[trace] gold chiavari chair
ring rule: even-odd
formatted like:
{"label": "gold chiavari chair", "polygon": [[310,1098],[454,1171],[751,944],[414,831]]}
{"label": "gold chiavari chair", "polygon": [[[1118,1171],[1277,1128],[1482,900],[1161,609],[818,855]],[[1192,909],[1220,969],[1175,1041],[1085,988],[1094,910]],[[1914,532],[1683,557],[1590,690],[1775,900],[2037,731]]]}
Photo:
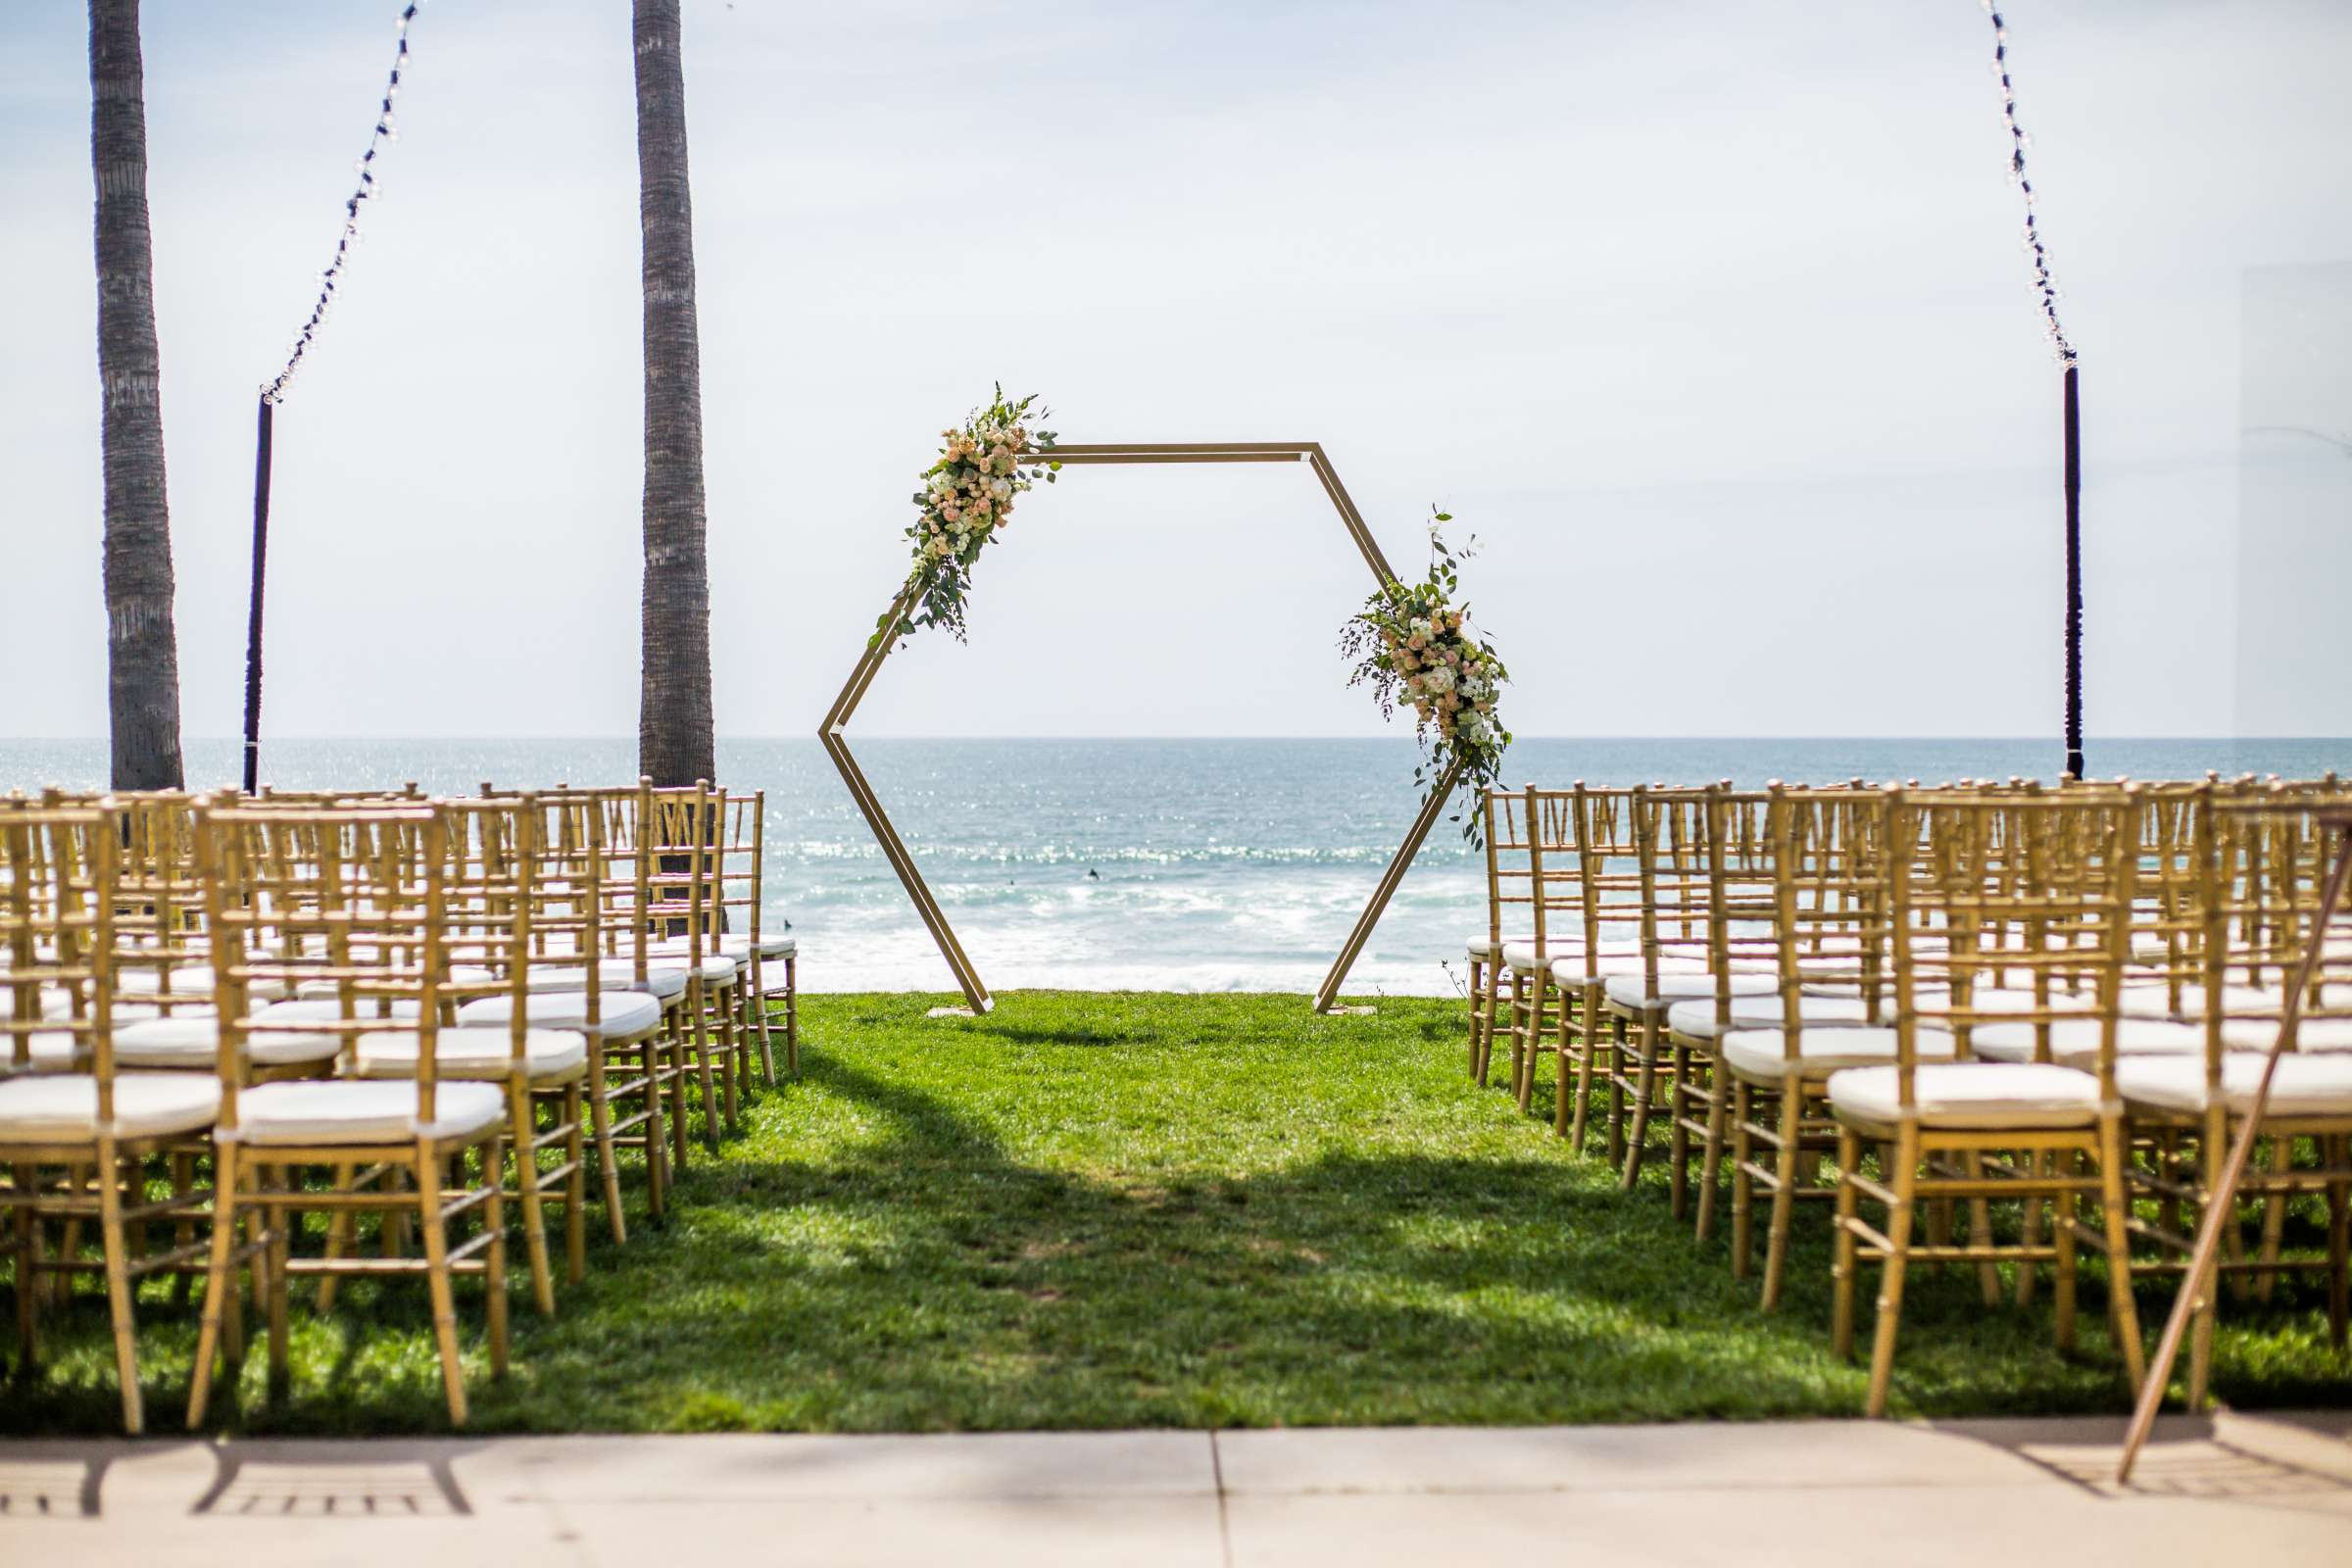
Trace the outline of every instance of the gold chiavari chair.
{"label": "gold chiavari chair", "polygon": [[1650,1117],[1661,1107],[1668,1113],[1676,1169],[1681,1170],[1688,1138],[1680,1118],[1679,1058],[1665,1028],[1667,1011],[1678,1002],[1712,999],[1720,989],[1738,997],[1770,994],[1775,982],[1767,965],[1740,958],[1720,980],[1709,971],[1714,886],[1709,874],[1707,830],[1722,785],[1689,790],[1646,785],[1633,790],[1629,804],[1637,865],[1641,956],[1602,965],[1602,1004],[1618,1039],[1611,1094],[1629,1107],[1621,1180],[1626,1191],[1635,1188],[1648,1152]]}
{"label": "gold chiavari chair", "polygon": [[[122,814],[111,801],[89,807],[22,808],[0,812],[0,947],[7,952],[6,990],[13,1002],[1,1024],[13,1072],[0,1080],[0,1204],[10,1212],[21,1374],[36,1362],[41,1280],[100,1272],[106,1280],[124,1430],[143,1431],[144,1405],[136,1359],[135,1282],[158,1271],[183,1269],[210,1250],[210,1243],[188,1240],[159,1252],[140,1244],[139,1232],[150,1220],[169,1219],[187,1229],[212,1209],[212,1194],[178,1181],[165,1198],[153,1198],[146,1177],[150,1159],[177,1155],[212,1127],[220,1098],[217,1084],[197,1076],[122,1071],[114,1053],[114,1008],[123,934],[117,927]],[[100,1259],[81,1256],[80,1227],[95,1221]],[[33,1071],[34,1057],[45,1053],[62,1059],[61,1070]],[[46,1243],[53,1222],[66,1238],[53,1256]]]}
{"label": "gold chiavari chair", "polygon": [[[1523,1111],[1532,1104],[1536,1064],[1545,1052],[1555,1054],[1554,1134],[1581,1140],[1583,1120],[1579,1107],[1588,1102],[1592,1062],[1588,1047],[1594,1037],[1587,1010],[1597,992],[1585,984],[1592,964],[1638,954],[1627,925],[1604,939],[1605,928],[1587,910],[1587,857],[1577,849],[1578,791],[1544,791],[1531,787],[1521,797],[1533,936],[1501,944],[1512,996],[1514,1089]],[[1586,1075],[1578,1092],[1569,1088],[1572,1064]]]}
{"label": "gold chiavari chair", "polygon": [[[547,1243],[546,1204],[559,1201],[565,1209],[567,1278],[578,1284],[585,1269],[585,1088],[590,1082],[591,1055],[586,1028],[549,1026],[533,1013],[532,954],[541,860],[541,822],[535,802],[435,802],[443,819],[443,1004],[456,1012],[434,1035],[435,1071],[440,1081],[493,1083],[505,1095],[522,1232],[536,1305],[547,1316],[555,1310],[553,1267]],[[363,1080],[412,1082],[417,1077],[422,1032],[413,1028],[361,1033],[351,1054],[350,1075]],[[330,1230],[329,1256],[340,1256],[345,1227]],[[587,965],[579,956],[542,963]],[[608,1207],[617,1212],[616,1190],[608,1190]],[[609,1173],[612,1164],[608,1144],[601,1149]],[[351,994],[353,1009],[366,1004]]]}
{"label": "gold chiavari chair", "polygon": [[[2193,980],[2179,992],[2199,1049],[2125,1056],[2115,1077],[2133,1132],[2152,1147],[2137,1183],[2163,1205],[2157,1223],[2133,1226],[2158,1251],[2152,1267],[2171,1272],[2186,1265],[2194,1221],[2209,1207],[2231,1143],[2245,1124],[2270,1047],[2286,1027],[2286,988],[2313,945],[2321,949],[2314,977],[2275,1069],[2263,1125],[2269,1156],[2248,1165],[2236,1188],[2236,1204],[2259,1213],[2259,1249],[2249,1257],[2242,1227],[2225,1229],[2218,1273],[2241,1282],[2251,1275],[2263,1299],[2283,1272],[2322,1272],[2327,1280],[2330,1334],[2339,1350],[2345,1346],[2352,1299],[2352,919],[2329,931],[2316,925],[2327,845],[2309,810],[2329,796],[2307,788],[2271,787],[2237,793],[2215,807],[2201,840],[2201,936]],[[2191,1324],[2187,1394],[2191,1410],[2202,1407],[2211,1373],[2216,1292],[2202,1293]],[[2288,1205],[2314,1196],[2326,1206],[2326,1245],[2318,1256],[2289,1256],[2283,1251]]]}
{"label": "gold chiavari chair", "polygon": [[[1678,1218],[1686,1214],[1691,1150],[1703,1147],[1719,1120],[1714,1105],[1731,1091],[1716,1059],[1717,1041],[1734,1023],[1741,1007],[1774,999],[1749,976],[1771,973],[1775,965],[1773,874],[1765,794],[1735,792],[1727,782],[1709,791],[1699,815],[1704,872],[1706,972],[1714,994],[1702,1000],[1668,1001],[1662,1024],[1669,1065],[1671,1212]],[[1715,1188],[1711,1171],[1700,1195],[1697,1236],[1702,1242],[1710,1234]]]}
{"label": "gold chiavari chair", "polygon": [[[239,1222],[259,1222],[273,1384],[288,1377],[288,1276],[422,1275],[427,1283],[447,1407],[454,1425],[466,1419],[466,1384],[457,1335],[454,1276],[478,1273],[485,1282],[492,1373],[504,1376],[508,1356],[504,1159],[509,1105],[497,1083],[443,1079],[438,1050],[450,1004],[448,816],[430,806],[335,808],[234,805],[198,809],[197,828],[221,1030],[213,1250],[189,1404],[189,1428],[201,1430],[208,1407],[223,1306],[233,1291]],[[413,1039],[414,1077],[250,1082],[246,1043],[276,1028],[324,1029],[342,1036],[354,1063],[371,1051],[368,1036]],[[293,1250],[298,1215],[407,1215],[421,1237],[423,1255],[302,1255]],[[305,980],[333,983],[340,1018],[270,1018],[255,986]],[[345,1172],[358,1163],[394,1171],[403,1181],[317,1184],[305,1172]],[[458,1242],[452,1229],[478,1214],[479,1231]]]}
{"label": "gold chiavari chair", "polygon": [[[676,1174],[688,1161],[687,1074],[688,969],[683,957],[656,956],[659,938],[649,911],[655,900],[654,862],[638,853],[640,811],[649,787],[641,780],[637,785],[599,788],[560,787],[536,794],[559,816],[547,842],[564,864],[553,892],[574,923],[579,918],[569,900],[592,897],[599,903],[598,942],[605,957],[601,972],[605,988],[651,995],[660,1005],[660,1024],[653,1035],[622,1043],[632,1048],[608,1056],[617,1148],[642,1148],[647,1154],[651,1213],[662,1217]],[[578,990],[578,970],[533,969],[548,984]],[[550,940],[548,951],[560,951],[577,935]],[[496,794],[493,784],[483,784],[483,796]],[[586,868],[591,860],[599,869],[593,877]]]}
{"label": "gold chiavari chair", "polygon": [[[1550,962],[1550,976],[1560,995],[1558,1045],[1561,1065],[1553,1129],[1583,1152],[1595,1084],[1607,1092],[1606,1156],[1613,1165],[1624,1158],[1624,1100],[1618,1089],[1625,1029],[1604,1005],[1607,979],[1640,962],[1641,846],[1636,835],[1636,790],[1592,787],[1580,780],[1567,792],[1530,792],[1539,803],[1547,842],[1565,842],[1566,854],[1552,856],[1547,875],[1539,879],[1539,908],[1557,908],[1568,926],[1566,951]],[[1569,1089],[1569,1065],[1574,1064],[1574,1088]]]}
{"label": "gold chiavari chair", "polygon": [[[1487,895],[1487,917],[1484,935],[1467,939],[1465,950],[1468,968],[1468,1069],[1483,1088],[1487,1082],[1495,1020],[1500,1002],[1506,941],[1504,909],[1521,910],[1533,902],[1532,873],[1529,867],[1530,838],[1524,797],[1491,785],[1483,794],[1481,805]],[[1530,942],[1530,938],[1514,934],[1507,940],[1514,944]]]}
{"label": "gold chiavari chair", "polygon": [[[1763,837],[1771,876],[1769,951],[1777,984],[1769,994],[1740,996],[1723,990],[1712,1004],[1680,1004],[1670,1014],[1670,1025],[1692,1029],[1702,1006],[1716,1034],[1716,1062],[1722,1081],[1708,1104],[1700,1181],[1702,1217],[1716,1190],[1729,1137],[1732,1192],[1731,1258],[1735,1278],[1746,1278],[1752,1269],[1755,1196],[1761,1191],[1769,1203],[1761,1307],[1771,1311],[1782,1297],[1797,1200],[1834,1199],[1837,1179],[1818,1170],[1838,1145],[1826,1102],[1830,1078],[1845,1068],[1894,1061],[1897,1037],[1882,1007],[1886,935],[1886,861],[1876,791],[1793,789],[1776,784],[1767,791]],[[1956,1049],[1948,1031],[1920,1031],[1914,1054],[1929,1060],[1950,1060]],[[1721,945],[1727,958],[1736,949],[1727,938]]]}
{"label": "gold chiavari chair", "polygon": [[[575,1283],[584,1276],[586,1166],[593,1155],[612,1242],[628,1240],[617,1151],[634,1146],[647,1153],[648,1213],[663,1215],[668,1189],[668,1147],[662,1135],[662,1039],[665,1004],[685,992],[683,971],[648,962],[640,934],[610,932],[603,812],[593,794],[545,799],[529,792],[516,798],[453,802],[448,808],[479,844],[483,923],[478,954],[497,981],[457,1007],[457,1021],[485,1044],[512,1038],[513,1049],[453,1056],[444,1038],[445,1073],[504,1077],[522,1181],[519,1190],[542,1311],[553,1310],[535,1193],[562,1193],[566,1206],[566,1276]],[[544,1064],[527,1048],[550,1041]],[[558,1160],[552,1170],[538,1167],[543,1152]]]}
{"label": "gold chiavari chair", "polygon": [[683,964],[689,978],[680,1040],[700,1088],[707,1146],[715,1152],[721,1132],[720,1101],[723,1097],[725,1128],[738,1127],[746,1063],[735,1028],[731,992],[741,979],[738,963],[717,951],[720,921],[718,863],[721,824],[714,791],[706,780],[689,787],[658,789],[642,778],[638,793],[635,841],[642,914],[656,938],[649,950],[663,961]]}
{"label": "gold chiavari chair", "polygon": [[1508,979],[1496,981],[1509,995],[1512,1092],[1523,1112],[1531,1106],[1537,1059],[1555,1032],[1546,1020],[1557,1016],[1550,971],[1554,956],[1552,916],[1574,868],[1556,858],[1565,845],[1564,820],[1555,806],[1531,784],[1518,798],[1523,821],[1530,891],[1530,931],[1523,939],[1502,941],[1500,961]]}
{"label": "gold chiavari chair", "polygon": [[758,1045],[763,1083],[772,1089],[776,1082],[768,1003],[777,998],[784,1003],[787,1074],[797,1077],[797,941],[791,934],[762,932],[764,893],[764,791],[717,797],[725,826],[720,861],[720,933],[717,952],[737,963],[740,978],[733,990],[736,1033],[746,1046]]}
{"label": "gold chiavari chair", "polygon": [[[2049,795],[1888,791],[1883,801],[1888,937],[1895,1003],[1896,1056],[1892,1064],[1849,1067],[1829,1078],[1829,1102],[1838,1129],[1834,1339],[1838,1354],[1851,1354],[1860,1264],[1878,1260],[1883,1268],[1867,1404],[1870,1417],[1886,1413],[1907,1269],[1915,1262],[2055,1265],[2055,1331],[2062,1349],[2074,1344],[2077,1243],[2086,1230],[2076,1209],[2085,1200],[2099,1209],[2098,1242],[2108,1251],[2110,1315],[2130,1385],[2136,1392],[2145,1362],[2130,1283],[2126,1136],[2111,1037],[2123,973],[2130,959],[2138,859],[2138,804],[2129,793]],[[2046,1022],[2065,1015],[2052,1006],[1977,1005],[1976,982],[2031,974],[2037,999],[2058,983],[2086,991],[2110,1037],[2091,1072],[2042,1062],[2003,1063],[1970,1057],[1968,1031],[1985,1021]],[[1948,1199],[1978,1205],[2014,1199],[2054,1205],[2049,1237],[1999,1241],[1981,1207],[1967,1243],[1914,1238],[1918,1204]],[[1935,1060],[1921,1047],[1933,1033],[1952,1035],[1955,1060]],[[1884,1206],[1884,1229],[1862,1218],[1863,1200]],[[1880,1175],[1865,1172],[1864,1145],[1879,1149]]]}

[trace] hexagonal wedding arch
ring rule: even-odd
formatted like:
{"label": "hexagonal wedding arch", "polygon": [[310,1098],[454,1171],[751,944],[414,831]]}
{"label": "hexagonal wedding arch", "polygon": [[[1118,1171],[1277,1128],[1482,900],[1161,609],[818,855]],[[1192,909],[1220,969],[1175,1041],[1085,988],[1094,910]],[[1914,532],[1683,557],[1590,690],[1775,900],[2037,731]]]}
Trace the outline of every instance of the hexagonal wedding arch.
{"label": "hexagonal wedding arch", "polygon": [[[872,641],[821,723],[818,736],[975,1013],[992,1007],[992,998],[851,751],[844,732],[884,661],[900,639],[895,635]],[[1234,443],[1059,444],[1034,457],[1066,465],[1242,463],[1305,463],[1314,471],[1378,586],[1386,588],[1397,580],[1319,443]],[[1456,760],[1440,777],[1315,995],[1316,1010],[1332,1011],[1341,986],[1457,783],[1462,765]],[[910,586],[882,620],[883,626],[898,627],[920,595],[919,586]]]}

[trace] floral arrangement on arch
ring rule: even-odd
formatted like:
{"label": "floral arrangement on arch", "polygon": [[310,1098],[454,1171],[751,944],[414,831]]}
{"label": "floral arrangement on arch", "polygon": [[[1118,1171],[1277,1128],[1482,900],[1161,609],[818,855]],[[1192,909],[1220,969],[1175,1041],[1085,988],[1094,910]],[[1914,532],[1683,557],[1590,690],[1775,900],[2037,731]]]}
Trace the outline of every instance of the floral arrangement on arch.
{"label": "floral arrangement on arch", "polygon": [[[1371,684],[1386,719],[1399,707],[1411,707],[1424,755],[1414,782],[1436,788],[1454,764],[1460,764],[1462,785],[1475,794],[1498,783],[1502,757],[1512,738],[1496,716],[1496,700],[1508,673],[1492,644],[1472,636],[1467,605],[1457,605],[1459,561],[1477,554],[1475,540],[1457,553],[1446,546],[1441,529],[1452,516],[1433,509],[1430,566],[1419,583],[1392,582],[1371,597],[1342,632],[1341,650],[1356,662],[1348,684]],[[1478,812],[1468,812],[1463,836],[1476,841],[1482,828]]]}
{"label": "floral arrangement on arch", "polygon": [[1000,383],[990,406],[969,415],[962,427],[944,430],[940,457],[922,474],[922,487],[911,496],[920,515],[906,530],[914,558],[899,606],[883,616],[873,640],[909,636],[920,626],[943,626],[964,641],[966,634],[965,611],[975,563],[986,544],[1005,529],[1016,499],[1040,477],[1054,483],[1060,466],[1047,458],[1056,439],[1054,432],[1028,427],[1035,395],[1008,402]]}

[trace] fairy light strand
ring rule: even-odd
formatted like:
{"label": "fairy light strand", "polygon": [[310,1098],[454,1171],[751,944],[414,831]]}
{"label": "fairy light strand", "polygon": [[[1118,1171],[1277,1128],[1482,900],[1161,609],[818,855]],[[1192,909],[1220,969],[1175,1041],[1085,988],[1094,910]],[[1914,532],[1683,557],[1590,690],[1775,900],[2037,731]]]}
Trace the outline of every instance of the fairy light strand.
{"label": "fairy light strand", "polygon": [[2058,361],[2064,366],[2073,367],[2078,357],[2065,332],[2057,307],[2059,294],[2037,221],[2034,190],[2027,169],[2027,153],[2032,141],[2019,122],[2016,98],[2008,64],[2006,24],[1994,0],[1982,0],[1994,31],[1993,71],[1998,80],[2004,122],[2011,137],[2009,179],[2019,187],[2026,212],[2022,242],[2034,269],[2033,288]]}
{"label": "fairy light strand", "polygon": [[346,220],[327,268],[320,275],[319,291],[311,314],[293,341],[282,368],[261,390],[264,403],[278,404],[330,315],[344,269],[360,236],[360,216],[365,206],[381,195],[381,181],[376,171],[378,159],[389,143],[398,139],[394,109],[412,54],[409,30],[424,0],[409,0],[396,21],[397,45],[395,58],[379,102],[379,112],[365,152],[354,166],[360,181],[345,205]]}

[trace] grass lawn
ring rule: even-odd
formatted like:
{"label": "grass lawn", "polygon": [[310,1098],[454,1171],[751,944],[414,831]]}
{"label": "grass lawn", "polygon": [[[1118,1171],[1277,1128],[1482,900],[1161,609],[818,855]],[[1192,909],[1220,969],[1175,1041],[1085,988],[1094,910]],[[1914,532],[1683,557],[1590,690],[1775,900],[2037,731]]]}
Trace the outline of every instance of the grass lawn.
{"label": "grass lawn", "polygon": [[[803,1080],[757,1099],[745,1134],[691,1167],[667,1231],[634,1223],[627,1248],[601,1247],[552,1321],[531,1312],[517,1255],[513,1375],[487,1379],[479,1285],[460,1286],[475,1430],[897,1430],[1378,1423],[1532,1423],[1856,1414],[1865,1375],[1829,1354],[1827,1215],[1804,1210],[1788,1301],[1768,1318],[1730,1273],[1722,1241],[1701,1248],[1668,1215],[1661,1174],[1636,1194],[1463,1074],[1460,1004],[1387,1000],[1376,1016],[1317,1018],[1298,997],[1010,994],[988,1018],[927,1020],[930,995],[806,998]],[[2085,1280],[2080,1355],[2053,1350],[2046,1288],[2029,1310],[1983,1308],[1972,1275],[1915,1272],[1895,1373],[1897,1414],[2125,1410],[2096,1279]],[[228,1419],[246,1431],[356,1433],[440,1431],[444,1425],[422,1282],[361,1283],[326,1320],[296,1303],[293,1389],[272,1410],[256,1355]],[[2346,1362],[2328,1348],[2323,1286],[2285,1283],[2273,1305],[2225,1308],[2216,1390],[2236,1404],[2352,1401]],[[102,1296],[85,1285],[72,1310],[46,1319],[47,1366],[0,1384],[0,1432],[110,1432],[119,1422]],[[141,1348],[153,1429],[171,1432],[182,1412],[195,1311],[156,1281],[141,1299]],[[2171,1296],[2161,1284],[2140,1296],[2152,1326]]]}

